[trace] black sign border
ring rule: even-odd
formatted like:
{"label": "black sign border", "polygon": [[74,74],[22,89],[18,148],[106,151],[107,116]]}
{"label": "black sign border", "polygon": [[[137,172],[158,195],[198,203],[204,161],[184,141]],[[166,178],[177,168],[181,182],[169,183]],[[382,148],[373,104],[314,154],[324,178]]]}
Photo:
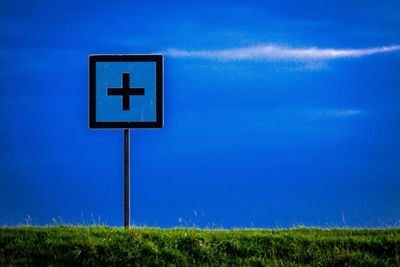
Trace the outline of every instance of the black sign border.
{"label": "black sign border", "polygon": [[[89,58],[89,128],[162,128],[163,126],[163,55],[90,55]],[[96,62],[156,62],[156,122],[100,122],[96,121]]]}

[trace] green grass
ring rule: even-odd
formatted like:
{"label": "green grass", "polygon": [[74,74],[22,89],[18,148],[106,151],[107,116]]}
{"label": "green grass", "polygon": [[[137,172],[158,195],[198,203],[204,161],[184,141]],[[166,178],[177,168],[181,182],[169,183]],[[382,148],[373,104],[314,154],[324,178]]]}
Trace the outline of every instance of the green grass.
{"label": "green grass", "polygon": [[0,228],[0,266],[7,266],[194,266],[355,266],[400,266],[400,229],[333,229],[301,228],[282,230],[215,230],[135,228],[128,230],[120,228],[98,227],[80,227],[60,226],[58,227],[30,227]]}

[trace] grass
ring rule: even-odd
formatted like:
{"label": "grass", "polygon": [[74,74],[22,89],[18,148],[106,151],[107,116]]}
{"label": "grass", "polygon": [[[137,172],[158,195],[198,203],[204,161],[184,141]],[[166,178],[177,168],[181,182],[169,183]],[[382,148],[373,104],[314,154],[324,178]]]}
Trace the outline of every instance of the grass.
{"label": "grass", "polygon": [[28,227],[0,228],[0,266],[7,266],[400,266],[400,229],[335,229],[301,228],[282,230],[206,230],[179,228],[175,229],[135,228],[127,230],[122,228],[58,226],[59,227]]}

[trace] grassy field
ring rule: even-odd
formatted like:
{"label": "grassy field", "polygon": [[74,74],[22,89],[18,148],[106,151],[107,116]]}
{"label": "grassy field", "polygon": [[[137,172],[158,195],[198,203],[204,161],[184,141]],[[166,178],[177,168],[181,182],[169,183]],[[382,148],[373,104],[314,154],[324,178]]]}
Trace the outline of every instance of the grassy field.
{"label": "grassy field", "polygon": [[216,230],[137,228],[127,230],[120,228],[98,227],[80,227],[60,226],[58,227],[30,227],[0,228],[0,266],[7,266],[194,266],[351,266],[400,266],[400,229],[334,229],[302,228],[283,230]]}

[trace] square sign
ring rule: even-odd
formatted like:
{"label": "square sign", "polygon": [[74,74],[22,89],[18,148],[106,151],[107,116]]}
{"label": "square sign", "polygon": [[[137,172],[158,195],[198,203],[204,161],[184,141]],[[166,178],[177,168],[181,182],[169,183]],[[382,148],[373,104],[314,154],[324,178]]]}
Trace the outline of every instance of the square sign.
{"label": "square sign", "polygon": [[91,55],[89,58],[89,82],[90,100],[89,106],[90,128],[162,128],[163,124],[163,57],[160,55]]}

